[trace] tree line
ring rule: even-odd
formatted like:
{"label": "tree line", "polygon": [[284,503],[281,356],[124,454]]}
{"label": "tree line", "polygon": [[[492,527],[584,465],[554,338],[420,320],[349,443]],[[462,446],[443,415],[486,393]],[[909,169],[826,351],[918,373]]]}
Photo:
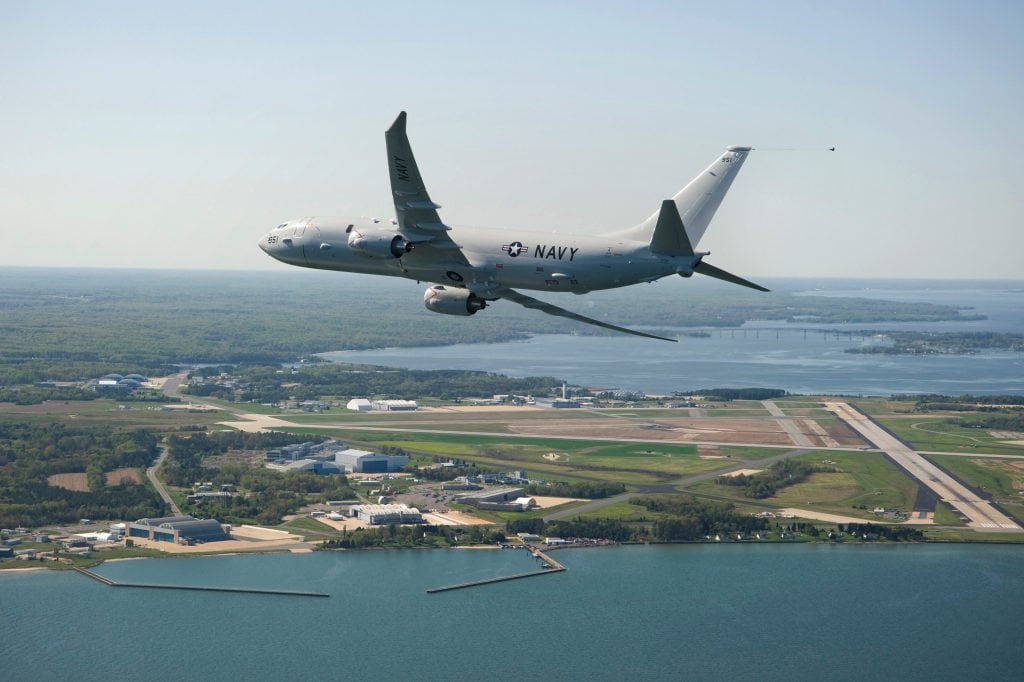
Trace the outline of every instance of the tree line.
{"label": "tree line", "polygon": [[511,534],[526,532],[544,536],[571,537],[605,539],[618,542],[641,541],[673,542],[702,540],[715,533],[748,533],[768,528],[768,521],[735,511],[734,504],[696,499],[689,495],[673,496],[644,496],[631,502],[662,517],[652,523],[626,523],[616,519],[586,518],[578,517],[572,520],[546,521],[541,518],[515,519],[506,522],[506,531]]}
{"label": "tree line", "polygon": [[[463,397],[489,398],[498,393],[527,395],[538,394],[547,395],[562,381],[553,377],[513,378],[489,372],[461,370],[404,370],[380,367],[337,363],[305,364],[296,371],[282,372],[279,365],[244,365],[230,370],[241,389],[239,399],[244,401],[275,402],[289,399],[312,400],[328,396],[343,400],[355,397],[406,398],[432,397],[447,400]],[[236,390],[209,383],[197,383],[184,389],[188,394],[233,399]]]}
{"label": "tree line", "polygon": [[773,496],[782,488],[799,483],[810,477],[813,473],[834,471],[836,469],[793,459],[788,459],[773,464],[766,470],[760,473],[751,475],[741,474],[734,476],[720,476],[715,481],[720,485],[724,485],[744,488],[744,496],[756,499],[762,499]]}
{"label": "tree line", "polygon": [[358,549],[378,547],[412,547],[451,546],[459,544],[493,544],[506,541],[506,535],[499,530],[479,526],[461,527],[426,525],[405,525],[389,524],[367,528],[359,528],[351,531],[345,530],[341,532],[340,536],[321,545],[324,549]]}

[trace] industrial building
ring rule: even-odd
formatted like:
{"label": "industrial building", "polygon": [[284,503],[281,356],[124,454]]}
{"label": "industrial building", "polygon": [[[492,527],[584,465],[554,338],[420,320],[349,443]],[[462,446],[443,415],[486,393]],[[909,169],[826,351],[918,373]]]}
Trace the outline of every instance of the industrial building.
{"label": "industrial building", "polygon": [[128,524],[128,537],[168,542],[190,544],[194,542],[206,542],[230,539],[230,527],[222,526],[216,519],[209,519],[201,520],[191,516],[173,516],[175,517],[144,518]]}
{"label": "industrial building", "polygon": [[345,473],[345,467],[334,462],[338,453],[344,450],[346,446],[341,442],[333,439],[320,443],[310,441],[298,444],[286,445],[276,449],[268,450],[266,456],[268,461],[265,467],[280,471],[309,471],[320,474]]}
{"label": "industrial building", "polygon": [[221,491],[217,492],[199,492],[188,495],[187,500],[189,504],[193,504],[199,502],[214,500],[219,500],[224,501],[229,499],[235,495],[233,493],[225,491]]}
{"label": "industrial building", "polygon": [[103,389],[109,389],[128,390],[142,387],[143,383],[148,381],[147,377],[137,374],[120,375],[115,373],[105,375],[98,380],[95,387]]}
{"label": "industrial building", "polygon": [[404,504],[367,504],[353,506],[350,510],[351,515],[371,525],[394,524],[409,524],[422,523],[423,519],[419,509],[411,508]]}
{"label": "industrial building", "polygon": [[460,477],[461,479],[456,479],[452,481],[442,483],[441,488],[442,491],[473,491],[482,489],[481,485],[474,483],[467,482],[465,477]]}
{"label": "industrial building", "polygon": [[121,534],[112,532],[88,532],[74,534],[68,537],[80,538],[89,543],[114,543],[119,542],[122,538]]}
{"label": "industrial building", "polygon": [[525,511],[536,506],[536,501],[531,497],[525,495],[525,491],[521,488],[499,488],[486,491],[461,495],[457,497],[457,501],[483,510],[504,511]]}
{"label": "industrial building", "polygon": [[365,399],[352,399],[346,405],[347,409],[359,412],[376,411],[410,411],[418,409],[418,402],[410,400],[378,400],[372,401]]}
{"label": "industrial building", "polygon": [[572,408],[579,408],[580,404],[579,401],[573,399],[555,398],[537,398],[535,404],[539,407],[544,407],[557,409]]}
{"label": "industrial building", "polygon": [[324,474],[343,473],[344,469],[332,462],[313,459],[301,459],[293,461],[287,460],[280,460],[266,463],[265,467],[271,469],[279,471],[308,471],[319,474]]}
{"label": "industrial building", "polygon": [[348,449],[335,454],[334,462],[336,466],[348,473],[385,473],[398,471],[408,464],[410,458],[405,455],[385,455],[357,449]]}

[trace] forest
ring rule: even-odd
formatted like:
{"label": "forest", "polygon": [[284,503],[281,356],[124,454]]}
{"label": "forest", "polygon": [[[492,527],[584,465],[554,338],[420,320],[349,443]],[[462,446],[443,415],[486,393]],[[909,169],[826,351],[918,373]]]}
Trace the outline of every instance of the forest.
{"label": "forest", "polygon": [[[55,423],[45,424],[8,422],[0,424],[0,524],[4,527],[67,523],[83,518],[106,518],[131,519],[161,515],[164,510],[162,502],[147,485],[106,485],[103,473],[122,468],[145,468],[158,454],[158,438],[149,431],[120,432],[100,427],[70,427]],[[48,484],[48,476],[64,473],[86,473],[89,483],[89,491],[68,490]]]}

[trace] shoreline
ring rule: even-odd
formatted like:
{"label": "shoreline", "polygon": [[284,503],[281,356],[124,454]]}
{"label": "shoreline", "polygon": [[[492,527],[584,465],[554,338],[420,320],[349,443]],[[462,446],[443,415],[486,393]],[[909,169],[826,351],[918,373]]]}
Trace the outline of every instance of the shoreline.
{"label": "shoreline", "polygon": [[[820,545],[859,547],[870,546],[978,545],[983,546],[1019,546],[1024,548],[1024,541],[1001,540],[985,541],[963,540],[933,540],[900,542],[896,541],[858,541],[840,542],[817,540],[776,540],[719,542],[702,540],[661,542],[620,542],[608,541],[589,543],[543,546],[544,552],[574,549],[662,545],[756,546],[763,545],[791,545],[795,546]],[[104,564],[129,561],[202,558],[236,556],[252,556],[276,554],[313,554],[320,551],[347,552],[408,550],[492,550],[503,549],[500,545],[484,544],[480,545],[457,545],[445,547],[433,546],[409,546],[317,549],[306,552],[283,552],[279,550],[193,554],[168,554],[160,556],[119,557],[108,559],[101,559],[89,565],[90,570]],[[48,571],[65,571],[74,569],[62,563],[58,566],[36,566],[9,568],[0,568],[0,575],[7,573],[24,573]]]}

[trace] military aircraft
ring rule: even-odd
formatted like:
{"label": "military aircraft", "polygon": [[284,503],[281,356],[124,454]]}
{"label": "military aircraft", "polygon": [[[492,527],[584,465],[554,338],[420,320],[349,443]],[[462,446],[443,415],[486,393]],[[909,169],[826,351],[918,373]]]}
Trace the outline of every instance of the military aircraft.
{"label": "military aircraft", "polygon": [[672,339],[599,321],[527,295],[519,290],[584,293],[654,281],[670,275],[691,276],[694,272],[762,291],[768,289],[713,266],[704,259],[709,253],[694,250],[752,148],[730,145],[712,164],[644,221],[634,227],[602,235],[573,235],[536,231],[502,231],[467,228],[454,229],[443,222],[426,189],[406,133],[406,113],[402,111],[385,134],[396,219],[356,218],[308,218],[283,222],[260,239],[258,247],[277,260],[301,267],[401,277],[433,283],[424,294],[424,306],[433,312],[464,316],[473,315],[501,298],[535,310],[629,334],[668,341]]}

